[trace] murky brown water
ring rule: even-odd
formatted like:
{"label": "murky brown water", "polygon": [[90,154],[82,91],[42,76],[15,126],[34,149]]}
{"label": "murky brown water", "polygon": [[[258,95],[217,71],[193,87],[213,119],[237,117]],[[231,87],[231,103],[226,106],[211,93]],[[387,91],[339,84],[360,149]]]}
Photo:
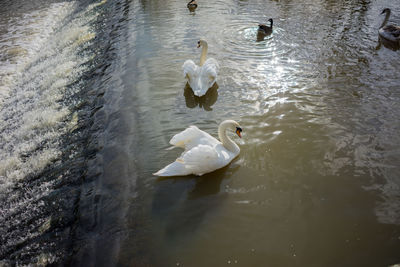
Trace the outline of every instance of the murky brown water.
{"label": "murky brown water", "polygon": [[[121,87],[105,94],[106,107],[118,112],[109,114],[108,131],[103,152],[105,167],[103,190],[109,190],[102,206],[102,236],[97,246],[97,262],[109,261],[123,265],[199,266],[385,266],[400,262],[400,129],[399,52],[379,46],[377,31],[383,17],[378,16],[384,7],[392,7],[392,21],[400,23],[400,8],[394,1],[205,1],[191,14],[182,1],[134,1],[129,3],[129,16],[121,61],[118,79]],[[159,180],[151,174],[171,162],[182,152],[178,149],[170,151],[168,141],[176,133],[193,124],[216,136],[218,124],[225,119],[236,119],[244,129],[240,157],[224,169],[199,177],[192,176]],[[200,52],[195,46],[199,38],[207,39],[210,53],[221,65],[217,86],[205,99],[198,99],[186,88],[181,67],[186,58],[198,61]],[[257,43],[257,24],[267,22],[268,18],[274,18],[274,33]],[[114,244],[113,257],[109,258],[110,244]]]}
{"label": "murky brown water", "polygon": [[[83,175],[84,183],[77,209],[78,215],[71,228],[74,249],[72,263],[83,266],[225,266],[387,266],[400,262],[400,53],[378,43],[378,28],[383,19],[379,14],[385,6],[392,9],[391,23],[400,24],[400,6],[398,1],[351,1],[313,0],[249,1],[232,0],[222,1],[199,0],[199,6],[194,13],[189,12],[184,1],[120,1],[92,2],[87,12],[97,19],[77,25],[87,31],[78,44],[93,39],[106,60],[93,75],[93,86],[87,94],[97,95],[93,110],[87,161],[89,168]],[[193,124],[217,137],[218,124],[226,119],[238,120],[243,128],[243,139],[237,141],[241,149],[240,156],[227,167],[201,177],[192,176],[160,179],[151,174],[180,156],[181,150],[165,150],[171,137]],[[187,86],[182,73],[182,63],[189,58],[198,63],[200,52],[195,46],[201,37],[208,41],[209,55],[220,63],[218,83],[204,98],[195,97]],[[261,41],[257,41],[257,24],[266,22],[270,18],[274,18],[274,33]],[[93,34],[102,27],[111,30],[99,35]],[[89,53],[82,48],[77,57]]]}

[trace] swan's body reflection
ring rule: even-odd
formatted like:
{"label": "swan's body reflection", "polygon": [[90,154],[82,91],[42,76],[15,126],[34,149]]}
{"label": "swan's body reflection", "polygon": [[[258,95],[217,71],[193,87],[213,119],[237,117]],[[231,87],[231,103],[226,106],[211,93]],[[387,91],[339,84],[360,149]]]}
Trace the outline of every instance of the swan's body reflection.
{"label": "swan's body reflection", "polygon": [[400,49],[400,43],[398,42],[396,42],[390,41],[386,39],[379,36],[379,42],[377,48],[376,46],[376,50],[378,50],[380,49],[382,45],[387,48],[391,50],[396,51]]}
{"label": "swan's body reflection", "polygon": [[218,84],[214,83],[212,87],[206,92],[206,94],[200,97],[196,96],[188,83],[186,83],[184,90],[184,95],[186,102],[186,106],[189,108],[194,108],[198,106],[203,109],[207,111],[211,111],[212,110],[211,106],[217,101],[218,95]]}
{"label": "swan's body reflection", "polygon": [[230,165],[200,177],[192,175],[188,176],[172,177],[161,177],[156,180],[157,186],[157,190],[154,197],[152,210],[153,216],[161,221],[163,225],[165,233],[172,239],[179,238],[188,238],[193,235],[193,231],[197,229],[207,214],[211,213],[220,206],[227,195],[221,191],[223,181],[233,176],[233,173],[239,170],[240,165],[234,163],[239,159],[235,159]]}

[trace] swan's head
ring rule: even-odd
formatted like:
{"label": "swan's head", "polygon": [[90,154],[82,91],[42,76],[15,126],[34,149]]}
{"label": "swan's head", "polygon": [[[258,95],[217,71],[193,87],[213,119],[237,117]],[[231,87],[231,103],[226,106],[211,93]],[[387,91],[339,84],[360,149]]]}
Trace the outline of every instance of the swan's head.
{"label": "swan's head", "polygon": [[234,131],[237,135],[241,138],[242,129],[238,122],[237,122],[233,120],[226,120],[222,122],[219,127],[219,134],[223,133],[227,129]]}
{"label": "swan's head", "polygon": [[235,131],[236,134],[241,138],[242,129],[238,122],[237,122],[233,120],[228,120],[228,122],[230,125],[230,127],[228,127]]}
{"label": "swan's head", "polygon": [[386,9],[382,9],[384,10],[380,13],[382,14],[387,13],[385,12],[390,13],[391,10],[388,8],[384,8]]}
{"label": "swan's head", "polygon": [[200,48],[202,46],[206,46],[207,44],[207,43],[205,40],[201,39],[200,39],[197,44],[197,48]]}
{"label": "swan's head", "polygon": [[268,21],[272,24],[273,24],[273,19],[271,17]]}
{"label": "swan's head", "polygon": [[241,127],[236,127],[236,133],[241,139],[241,135],[242,129]]}

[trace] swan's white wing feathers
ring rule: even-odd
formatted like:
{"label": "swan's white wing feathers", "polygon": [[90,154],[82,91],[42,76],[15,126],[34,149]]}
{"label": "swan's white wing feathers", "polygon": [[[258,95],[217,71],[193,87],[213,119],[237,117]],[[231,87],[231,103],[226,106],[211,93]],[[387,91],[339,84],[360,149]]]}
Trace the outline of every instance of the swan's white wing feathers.
{"label": "swan's white wing feathers", "polygon": [[[200,175],[214,171],[227,165],[239,154],[240,150],[235,144],[229,144],[235,146],[232,152],[216,139],[207,133],[199,129],[195,126],[192,126],[177,134],[171,139],[170,143],[175,146],[184,148],[186,150],[173,162],[157,172],[153,175],[162,176],[178,176],[191,174]],[[229,121],[225,121],[225,123],[229,123]]]}
{"label": "swan's white wing feathers", "polygon": [[171,140],[170,139],[170,144],[175,146],[178,147],[184,148],[185,150],[189,150],[198,144],[209,145],[213,146],[221,142],[219,142],[219,141],[207,133],[199,129],[198,127],[194,126],[190,126],[190,127],[179,133],[173,136]]}
{"label": "swan's white wing feathers", "polygon": [[194,174],[199,175],[213,171],[219,168],[224,165],[216,150],[212,146],[208,145],[198,145],[187,151],[183,153],[180,158],[177,159],[177,161],[185,165],[187,170]]}
{"label": "swan's white wing feathers", "polygon": [[218,62],[214,59],[210,58],[206,60],[204,64],[200,69],[199,77],[199,81],[197,89],[198,90],[194,89],[195,94],[199,96],[205,95],[209,88],[211,88],[216,81],[217,76],[218,74],[219,66]]}
{"label": "swan's white wing feathers", "polygon": [[183,152],[179,158],[178,158],[172,163],[168,165],[154,174],[158,176],[178,176],[191,174],[200,175],[214,171],[223,167],[229,164],[237,155],[235,155],[231,152],[225,149],[221,144],[217,144],[216,146],[199,144],[190,149]]}
{"label": "swan's white wing feathers", "polygon": [[395,42],[400,41],[400,27],[395,25],[387,25],[379,29],[379,34],[384,38],[388,40],[393,41]]}
{"label": "swan's white wing feathers", "polygon": [[228,162],[222,158],[215,148],[209,145],[197,145],[191,149],[186,151],[182,153],[180,157],[173,162],[162,169],[153,174],[159,176],[182,176],[191,174],[200,175],[210,172],[225,166]]}
{"label": "swan's white wing feathers", "polygon": [[[202,71],[201,72],[202,75],[207,75],[207,78],[211,79],[213,82],[214,84],[215,78],[216,80],[218,74],[219,66],[218,62],[213,58],[208,58],[210,59],[207,59],[202,67]],[[211,85],[210,88],[212,85],[211,83]]]}
{"label": "swan's white wing feathers", "polygon": [[196,80],[198,76],[198,69],[199,67],[191,60],[186,60],[182,67],[184,76],[188,81],[190,85],[194,80]]}
{"label": "swan's white wing feathers", "polygon": [[197,127],[195,126],[191,126],[189,127],[183,131],[173,136],[170,141],[170,144],[179,147],[186,149],[187,146],[189,150],[191,145],[192,144],[196,144],[203,135],[202,131]]}
{"label": "swan's white wing feathers", "polygon": [[219,68],[218,62],[212,58],[208,58],[205,62],[201,67],[197,66],[192,60],[186,60],[182,67],[184,76],[187,80],[195,95],[199,96],[203,96],[207,92],[210,87],[212,87],[216,80]]}

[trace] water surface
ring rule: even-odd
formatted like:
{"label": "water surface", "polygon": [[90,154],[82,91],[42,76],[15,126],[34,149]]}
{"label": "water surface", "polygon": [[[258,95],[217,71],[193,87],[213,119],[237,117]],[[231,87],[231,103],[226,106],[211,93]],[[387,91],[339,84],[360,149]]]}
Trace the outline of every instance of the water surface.
{"label": "water surface", "polygon": [[[102,204],[107,211],[102,217],[107,237],[101,236],[96,249],[98,256],[107,255],[105,244],[113,240],[115,246],[113,262],[124,265],[147,264],[151,265],[216,266],[235,264],[242,266],[339,266],[383,266],[399,262],[399,143],[399,53],[379,45],[377,31],[382,19],[379,14],[383,7],[391,7],[394,14],[400,14],[392,2],[350,1],[202,1],[194,14],[178,1],[140,1],[129,3],[129,16],[122,56],[119,98],[107,97],[105,106],[113,107],[108,124],[108,137],[103,152],[104,169],[102,190],[111,190]],[[159,180],[151,174],[174,160],[182,151],[166,150],[170,137],[193,124],[216,136],[218,124],[227,118],[239,121],[244,130],[244,138],[238,141],[242,152],[238,159],[224,169],[199,177],[191,176]],[[198,60],[200,52],[195,46],[199,38],[207,39],[209,46],[209,57],[214,57],[221,65],[217,88],[204,99],[195,98],[185,86],[181,66],[186,59]],[[257,43],[256,32],[258,23],[267,21],[271,16],[274,20],[274,33]],[[400,17],[393,15],[393,22]]]}
{"label": "water surface", "polygon": [[[74,188],[79,188],[70,238],[73,255],[60,259],[73,264],[103,266],[220,266],[233,264],[240,266],[386,266],[400,262],[400,165],[399,52],[379,44],[377,30],[383,18],[379,14],[384,7],[392,8],[391,22],[399,24],[400,10],[394,1],[332,1],[328,0],[274,1],[201,1],[195,12],[190,12],[182,1],[144,1],[97,1],[86,5],[96,11],[96,19],[87,24],[95,35],[90,51],[102,51],[92,54],[103,59],[90,75],[83,94],[78,99],[93,99],[92,109],[82,113],[80,117],[87,130],[82,157],[70,156],[81,163],[82,179]],[[228,167],[200,177],[192,176],[161,179],[151,174],[178,158],[182,150],[168,150],[170,137],[193,124],[217,137],[218,124],[225,119],[235,119],[243,127],[243,139],[235,139],[242,152]],[[195,97],[187,86],[182,73],[182,63],[188,59],[199,61],[200,51],[195,46],[201,37],[208,41],[210,57],[215,58],[221,66],[217,85],[202,99]],[[266,22],[270,18],[274,18],[274,32],[261,41],[257,41],[257,24]]]}

